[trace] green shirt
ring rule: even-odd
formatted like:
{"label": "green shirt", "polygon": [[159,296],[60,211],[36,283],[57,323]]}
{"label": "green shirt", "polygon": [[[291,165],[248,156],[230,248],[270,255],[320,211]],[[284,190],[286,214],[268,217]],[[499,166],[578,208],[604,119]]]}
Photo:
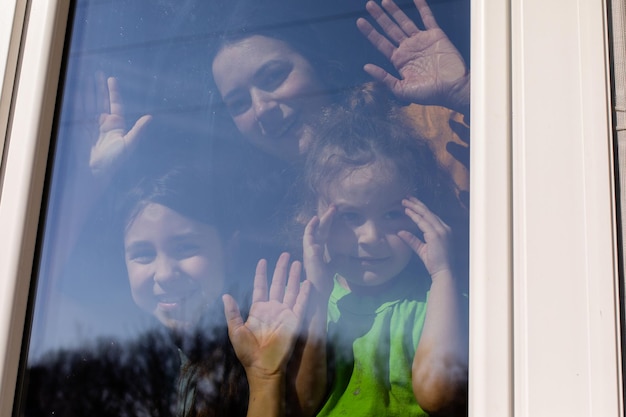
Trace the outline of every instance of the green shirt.
{"label": "green shirt", "polygon": [[371,296],[356,295],[339,285],[336,278],[329,304],[328,323],[329,340],[335,353],[335,368],[333,384],[329,398],[318,416],[428,416],[417,403],[412,388],[412,364],[417,345],[421,335],[425,318],[428,287],[424,288],[424,284],[431,281],[418,278],[414,281],[399,276],[390,286]]}

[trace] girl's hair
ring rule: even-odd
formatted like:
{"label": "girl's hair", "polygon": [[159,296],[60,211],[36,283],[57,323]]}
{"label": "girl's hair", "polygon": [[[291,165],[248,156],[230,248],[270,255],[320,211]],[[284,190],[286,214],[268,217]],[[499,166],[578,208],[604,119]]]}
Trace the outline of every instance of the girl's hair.
{"label": "girl's hair", "polygon": [[304,208],[308,215],[314,213],[319,197],[323,198],[328,193],[328,187],[334,182],[355,170],[381,160],[392,162],[403,181],[407,194],[413,194],[426,204],[433,212],[444,218],[450,209],[458,205],[452,181],[439,165],[432,150],[426,141],[417,136],[399,105],[389,95],[385,87],[369,82],[348,94],[343,104],[332,106],[326,109],[320,121],[318,132],[306,160],[304,176],[306,197]]}
{"label": "girl's hair", "polygon": [[148,205],[152,203],[160,204],[173,210],[184,216],[201,223],[209,225],[216,229],[223,239],[227,238],[232,229],[224,213],[224,208],[219,205],[223,201],[221,187],[206,174],[196,169],[180,165],[171,167],[164,170],[149,173],[138,180],[118,203],[117,211],[120,215],[124,231],[128,227],[139,213]]}

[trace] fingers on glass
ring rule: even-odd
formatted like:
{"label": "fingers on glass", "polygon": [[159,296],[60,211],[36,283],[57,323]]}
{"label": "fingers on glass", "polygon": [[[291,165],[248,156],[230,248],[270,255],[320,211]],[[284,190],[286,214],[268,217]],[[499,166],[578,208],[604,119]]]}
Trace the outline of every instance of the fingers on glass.
{"label": "fingers on glass", "polygon": [[289,308],[293,308],[295,304],[301,290],[300,285],[300,279],[301,275],[302,265],[298,260],[292,263],[289,271],[289,275],[283,301]]}
{"label": "fingers on glass", "polygon": [[439,28],[435,18],[430,8],[425,0],[414,0],[414,3],[419,13],[425,28],[428,29],[435,29]]}
{"label": "fingers on glass", "polygon": [[267,262],[265,259],[261,259],[257,264],[254,280],[252,302],[256,302],[263,301],[267,300]]}
{"label": "fingers on glass", "polygon": [[224,306],[224,311],[227,322],[227,326],[231,331],[244,324],[241,316],[239,308],[236,302],[233,297],[228,294],[223,294],[222,298]]}

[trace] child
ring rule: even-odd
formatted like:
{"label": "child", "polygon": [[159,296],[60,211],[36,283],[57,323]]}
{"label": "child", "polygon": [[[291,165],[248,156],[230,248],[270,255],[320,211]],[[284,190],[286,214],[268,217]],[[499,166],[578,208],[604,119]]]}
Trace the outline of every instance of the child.
{"label": "child", "polygon": [[439,168],[430,149],[415,137],[392,105],[374,89],[362,88],[349,98],[347,106],[329,109],[322,123],[323,133],[315,142],[308,156],[304,177],[308,194],[304,208],[317,213],[306,226],[303,240],[305,270],[316,291],[314,320],[324,314],[327,299],[328,336],[335,353],[335,373],[330,393],[319,415],[410,416],[458,412],[463,414],[467,379],[467,342],[457,275],[460,269],[453,260],[452,231],[447,222],[456,223],[454,186]]}
{"label": "child", "polygon": [[[247,415],[277,416],[282,414],[286,368],[299,328],[309,289],[309,282],[300,283],[300,263],[294,262],[289,269],[289,256],[285,253],[279,258],[268,295],[265,260],[261,260],[257,266],[250,312],[245,324],[233,296],[221,294],[229,287],[224,270],[223,241],[226,236],[220,214],[213,205],[214,197],[209,186],[201,177],[183,169],[173,169],[162,175],[145,179],[129,193],[124,209],[124,253],[133,299],[139,307],[155,316],[173,334],[179,348],[182,363],[178,392],[178,415],[190,416]],[[221,310],[220,295],[223,300],[223,316]],[[245,400],[249,388],[249,404]]]}

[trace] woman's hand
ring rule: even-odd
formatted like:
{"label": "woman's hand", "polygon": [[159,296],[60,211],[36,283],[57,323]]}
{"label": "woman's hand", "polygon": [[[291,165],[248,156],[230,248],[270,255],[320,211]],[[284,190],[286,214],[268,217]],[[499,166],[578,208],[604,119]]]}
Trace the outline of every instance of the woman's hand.
{"label": "woman's hand", "polygon": [[116,78],[111,77],[105,80],[103,74],[97,74],[97,94],[101,113],[98,118],[99,134],[96,142],[91,149],[89,166],[94,176],[110,176],[123,160],[131,154],[146,126],[151,120],[151,115],[145,115],[138,119],[130,130],[126,131],[126,124],[122,99],[118,87]]}
{"label": "woman's hand", "polygon": [[398,236],[404,240],[414,251],[420,258],[431,276],[434,277],[440,272],[451,273],[450,249],[451,228],[427,208],[424,204],[414,197],[411,197],[402,201],[406,214],[419,228],[423,233],[423,241],[413,234],[407,231],[399,231]]}
{"label": "woman's hand", "polygon": [[319,293],[325,297],[329,297],[333,287],[332,271],[330,269],[325,256],[325,248],[334,214],[336,210],[334,206],[330,206],[321,217],[315,216],[310,220],[305,229],[303,239],[303,259],[305,271],[308,279]]}
{"label": "woman's hand", "polygon": [[425,0],[414,0],[425,27],[423,31],[391,0],[382,0],[382,8],[372,0],[366,3],[366,8],[385,34],[380,33],[364,18],[357,19],[357,26],[362,33],[383,55],[389,59],[400,75],[400,80],[376,65],[368,64],[363,68],[375,79],[383,83],[400,99],[420,104],[435,105],[442,105],[457,111],[467,114],[469,107],[469,76],[462,56],[439,26]]}
{"label": "woman's hand", "polygon": [[270,379],[284,373],[296,340],[306,308],[310,285],[308,281],[300,283],[301,265],[298,261],[289,266],[289,254],[283,253],[278,260],[268,295],[267,280],[267,262],[261,259],[258,263],[254,280],[252,303],[248,317],[244,324],[236,301],[229,295],[223,295],[224,308],[228,327],[229,336],[237,356],[244,367],[249,378]]}

